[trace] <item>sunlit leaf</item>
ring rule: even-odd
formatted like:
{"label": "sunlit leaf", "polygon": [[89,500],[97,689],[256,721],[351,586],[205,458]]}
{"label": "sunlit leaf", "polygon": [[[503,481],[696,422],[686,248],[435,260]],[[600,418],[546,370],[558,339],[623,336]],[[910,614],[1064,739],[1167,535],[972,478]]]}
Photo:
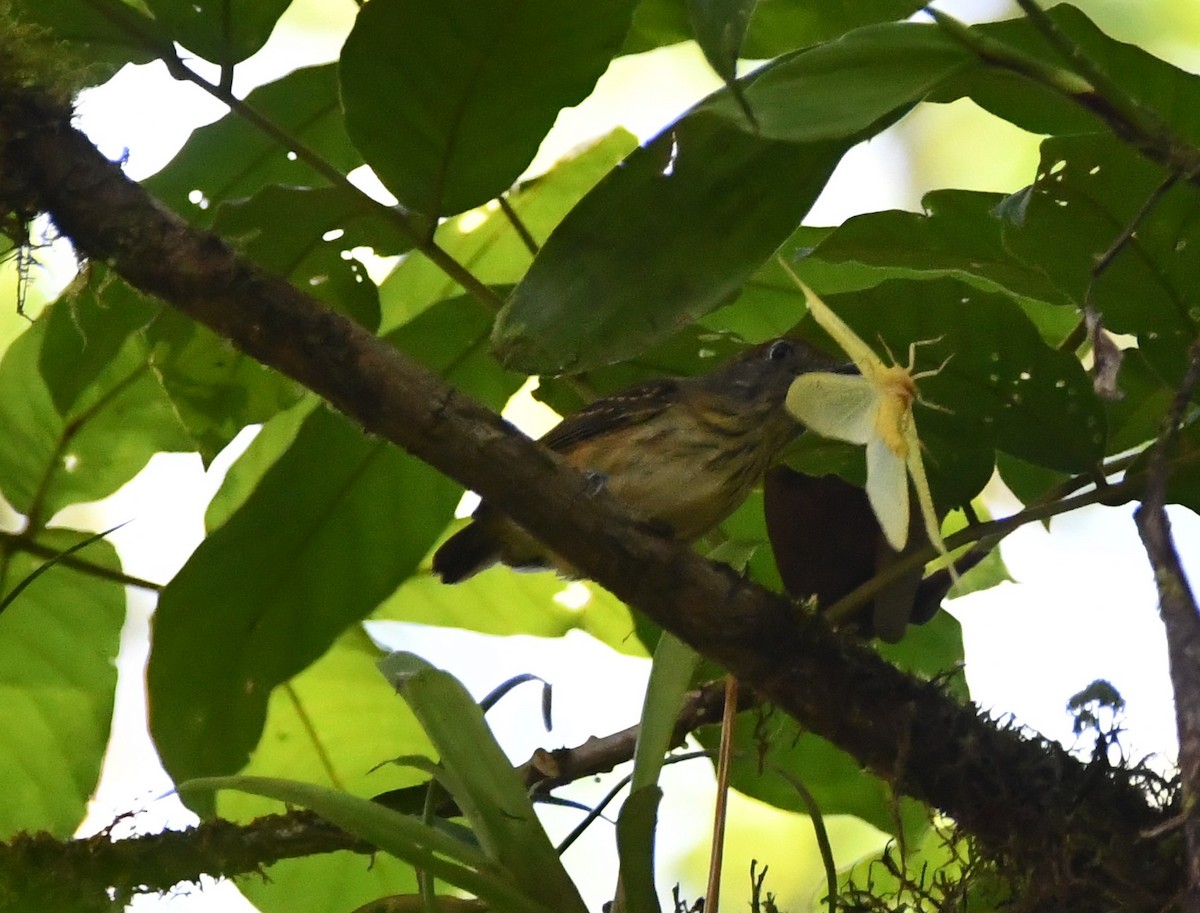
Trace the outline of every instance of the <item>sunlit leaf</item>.
{"label": "sunlit leaf", "polygon": [[[45,830],[69,838],[86,814],[88,800],[96,787],[109,734],[116,684],[116,660],[126,600],[121,586],[58,563],[43,574],[0,614],[0,722],[6,734],[0,754],[0,773],[8,787],[0,793],[0,833]],[[4,549],[0,554],[4,592],[34,572],[46,558]],[[37,537],[42,545],[60,552],[89,538],[86,533],[55,529]],[[115,552],[109,543],[95,542],[84,554],[88,561],[108,570],[120,569]]]}
{"label": "sunlit leaf", "polygon": [[[0,419],[6,432],[0,436],[0,488],[10,504],[24,514],[34,514],[39,523],[45,523],[67,504],[97,500],[109,495],[139,472],[155,452],[193,449],[148,366],[145,349],[138,338],[129,338],[93,381],[79,391],[70,410],[64,414],[56,409],[38,367],[53,373],[59,366],[42,361],[40,352],[50,320],[37,321],[9,347],[0,365]],[[69,373],[74,369],[70,364],[60,366]]]}
{"label": "sunlit leaf", "polygon": [[[568,211],[638,144],[634,136],[620,129],[612,133],[557,163],[552,170],[517,187],[505,198],[519,222],[537,244],[542,244]],[[433,236],[437,244],[458,261],[469,265],[474,276],[492,286],[512,286],[524,275],[534,257],[508,217],[498,207],[489,205],[443,221]],[[459,285],[425,257],[407,257],[381,285],[385,330],[397,326],[431,303],[460,293]]]}
{"label": "sunlit leaf", "polygon": [[[405,754],[431,754],[431,745],[415,719],[374,667],[381,654],[357,625],[340,637],[322,658],[270,695],[265,731],[244,772],[249,775],[286,778],[331,786],[364,797],[419,782],[420,775],[396,765],[377,766],[385,759]],[[285,905],[294,913],[321,913],[338,906],[347,908],[390,893],[413,893],[417,887],[411,866],[388,856],[345,853],[319,855],[277,863],[269,868],[266,880],[256,875],[238,880],[240,890],[265,911]],[[241,793],[223,792],[217,797],[217,813],[232,821],[249,821],[278,809],[277,803]]]}
{"label": "sunlit leaf", "polygon": [[151,729],[166,767],[176,778],[240,770],[259,739],[271,690],[315,661],[348,625],[364,617],[415,569],[445,524],[458,497],[456,486],[432,469],[383,441],[369,439],[343,418],[321,408],[309,415],[291,447],[266,473],[256,489],[216,532],[206,539],[160,596],[148,673]]}
{"label": "sunlit leaf", "polygon": [[103,264],[90,263],[54,305],[50,313],[39,358],[39,369],[59,412],[64,414],[117,356],[129,336],[146,325],[161,309],[161,304],[145,296],[114,275]]}

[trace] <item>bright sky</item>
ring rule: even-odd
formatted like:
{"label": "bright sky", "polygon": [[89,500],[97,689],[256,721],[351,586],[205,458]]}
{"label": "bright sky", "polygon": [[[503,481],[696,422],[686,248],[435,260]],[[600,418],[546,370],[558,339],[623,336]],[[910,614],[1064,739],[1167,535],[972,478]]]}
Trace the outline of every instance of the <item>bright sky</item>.
{"label": "bright sky", "polygon": [[[1129,703],[1125,724],[1133,754],[1174,755],[1174,725],[1164,646],[1151,575],[1127,509],[1092,508],[1009,536],[1001,550],[1015,582],[956,601],[951,608],[964,625],[970,686],[977,703],[1070,745],[1072,738],[1066,699],[1098,677],[1110,680]],[[966,105],[927,113],[850,153],[808,222],[829,225],[858,212],[897,207],[916,208],[921,192],[933,186],[962,186],[961,175],[977,168],[978,156],[961,148],[963,143],[995,146],[1008,128],[984,121]],[[93,527],[133,517],[137,520],[113,535],[129,573],[164,581],[181,565],[202,536],[202,514],[231,457],[224,457],[205,475],[197,458],[161,454],[141,477],[86,516]],[[159,66],[129,70],[81,99],[78,124],[114,160],[128,152],[127,171],[135,177],[146,177],[168,161],[193,127],[222,115],[222,108],[196,88],[172,81]],[[605,665],[604,681],[628,681],[628,694],[610,704],[614,715],[605,721],[594,706],[582,713],[560,712],[561,720],[588,719],[594,732],[620,729],[635,719],[646,664],[610,655],[581,636],[549,643],[523,639],[523,649],[487,650],[469,632],[409,632],[427,657],[461,675],[478,695],[509,675],[532,670],[554,681],[560,708],[587,697],[569,692],[584,664]],[[717,84],[697,53],[672,49],[616,63],[590,102],[564,114],[538,160],[547,164],[585,138],[620,123],[644,138]],[[145,660],[146,622],[151,606],[137,594],[127,627],[114,743],[89,829],[100,828],[121,812],[140,808],[138,830],[153,830],[166,820],[180,822],[174,801],[158,798],[170,787],[145,736],[140,671]],[[341,42],[328,33],[285,29],[260,54],[239,69],[242,90],[285,73],[297,64],[334,58]],[[955,156],[940,148],[936,153],[945,164],[932,179],[909,159],[908,145],[919,127],[935,130],[950,124],[956,137]],[[683,819],[695,801],[705,802],[712,775],[672,771],[665,817]],[[238,910],[225,893],[213,900],[192,894],[166,902],[143,900],[137,910]],[[1186,510],[1172,513],[1185,563],[1197,569],[1200,520]],[[292,22],[343,16],[347,28],[356,5],[305,0],[287,14]],[[507,747],[518,760],[546,741],[545,734],[522,730],[501,713]],[[994,174],[985,189],[1014,190],[1032,175],[1032,162]],[[463,655],[493,655],[504,652],[507,665],[463,663]],[[555,743],[572,744],[590,733],[555,732]],[[757,834],[783,825],[769,817],[754,819]],[[589,900],[603,898],[610,885],[590,884]],[[992,504],[998,512],[1015,509],[1000,493]],[[64,281],[70,260],[58,261],[58,281]],[[606,851],[590,844],[577,859]],[[529,716],[528,708],[513,711],[513,717]]]}

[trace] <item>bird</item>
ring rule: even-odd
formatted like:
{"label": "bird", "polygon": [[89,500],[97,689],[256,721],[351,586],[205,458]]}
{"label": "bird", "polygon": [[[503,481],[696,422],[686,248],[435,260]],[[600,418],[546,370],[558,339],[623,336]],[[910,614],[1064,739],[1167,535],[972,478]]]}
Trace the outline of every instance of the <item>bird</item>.
{"label": "bird", "polygon": [[[635,517],[685,543],[695,542],[728,517],[743,501],[771,465],[804,428],[783,408],[787,392],[794,378],[807,371],[840,369],[829,357],[798,339],[778,338],[747,349],[703,376],[654,379],[598,400],[567,417],[540,439],[542,443],[624,503]],[[524,570],[555,568],[566,576],[573,576],[573,569],[486,500],[476,509],[469,524],[446,541],[434,554],[432,568],[445,584],[459,583],[498,563]]]}

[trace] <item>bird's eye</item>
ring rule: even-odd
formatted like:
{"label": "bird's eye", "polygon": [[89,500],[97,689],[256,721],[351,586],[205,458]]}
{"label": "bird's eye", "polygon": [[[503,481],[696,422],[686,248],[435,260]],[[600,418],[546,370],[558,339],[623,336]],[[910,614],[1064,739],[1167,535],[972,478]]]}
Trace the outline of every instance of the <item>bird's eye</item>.
{"label": "bird's eye", "polygon": [[789,358],[794,352],[794,344],[788,340],[780,339],[772,343],[769,348],[767,354],[768,359],[774,361],[779,361]]}

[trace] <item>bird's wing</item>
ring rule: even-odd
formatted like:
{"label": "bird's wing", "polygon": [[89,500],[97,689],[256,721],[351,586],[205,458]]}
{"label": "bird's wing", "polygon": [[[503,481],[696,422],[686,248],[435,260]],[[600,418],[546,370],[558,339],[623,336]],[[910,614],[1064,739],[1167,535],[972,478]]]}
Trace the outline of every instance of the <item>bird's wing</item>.
{"label": "bird's wing", "polygon": [[663,411],[674,400],[679,381],[672,379],[660,379],[633,386],[617,394],[600,399],[567,417],[540,439],[542,444],[555,451],[564,452],[589,439],[646,421]]}

